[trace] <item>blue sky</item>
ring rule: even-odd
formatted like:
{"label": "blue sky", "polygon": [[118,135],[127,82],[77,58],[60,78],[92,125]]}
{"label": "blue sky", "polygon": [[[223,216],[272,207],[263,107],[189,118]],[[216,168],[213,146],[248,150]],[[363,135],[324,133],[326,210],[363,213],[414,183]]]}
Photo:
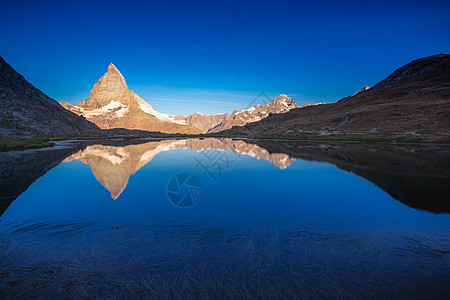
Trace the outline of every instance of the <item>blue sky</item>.
{"label": "blue sky", "polygon": [[92,86],[106,71],[109,63],[113,62],[125,77],[130,88],[162,112],[177,114],[230,112],[236,108],[245,108],[261,90],[271,97],[284,93],[294,98],[298,104],[313,102],[332,102],[352,94],[366,84],[372,86],[396,69],[414,59],[439,53],[450,53],[450,1],[424,1],[224,1],[86,1],[52,3],[45,1],[3,1],[0,5],[0,55],[34,85],[56,100],[77,103],[86,99]]}

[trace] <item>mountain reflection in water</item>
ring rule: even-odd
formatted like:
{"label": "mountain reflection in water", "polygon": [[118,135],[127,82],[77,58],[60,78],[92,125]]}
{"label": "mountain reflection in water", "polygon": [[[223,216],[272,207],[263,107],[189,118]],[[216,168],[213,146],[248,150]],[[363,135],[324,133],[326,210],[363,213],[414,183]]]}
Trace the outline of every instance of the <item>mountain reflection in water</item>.
{"label": "mountain reflection in water", "polygon": [[395,198],[411,207],[434,212],[450,212],[450,154],[449,146],[433,147],[414,145],[394,145],[342,143],[312,143],[285,141],[255,140],[247,141],[224,138],[206,138],[148,141],[120,141],[74,142],[59,149],[52,149],[6,153],[0,154],[0,169],[1,173],[0,194],[1,212],[5,211],[9,204],[23,192],[37,179],[62,162],[68,162],[77,160],[89,165],[96,179],[110,192],[113,199],[117,198],[127,186],[129,178],[161,152],[177,149],[189,149],[200,152],[210,149],[221,151],[229,150],[238,155],[247,155],[256,159],[262,159],[283,170],[289,168],[296,159],[327,162],[335,165],[341,169],[352,172],[374,183]]}
{"label": "mountain reflection in water", "polygon": [[[445,298],[449,293],[450,240],[449,189],[449,148],[445,146],[398,145],[247,140],[205,138],[201,139],[88,141],[60,142],[54,148],[0,154],[0,200],[2,204],[0,223],[0,298],[85,299],[209,298],[213,299],[232,298],[392,299]],[[198,182],[190,184],[201,191],[202,198],[192,198],[192,206],[177,206],[169,194],[171,183],[183,180],[183,173],[197,177]],[[229,166],[215,182],[196,161],[213,157],[228,156]]]}
{"label": "mountain reflection in water", "polygon": [[116,199],[126,187],[130,176],[134,174],[141,168],[152,160],[159,153],[176,149],[191,149],[198,152],[210,149],[221,151],[230,150],[239,155],[244,154],[257,159],[263,159],[271,163],[281,169],[285,169],[293,163],[295,159],[286,154],[278,153],[269,153],[266,149],[254,144],[248,144],[241,140],[223,139],[217,139],[209,138],[207,139],[194,139],[166,140],[154,142],[150,142],[134,145],[128,145],[120,147],[116,146],[94,145],[89,146],[66,158],[63,162],[69,162],[73,160],[78,160],[90,166],[97,180],[110,192],[113,199]]}

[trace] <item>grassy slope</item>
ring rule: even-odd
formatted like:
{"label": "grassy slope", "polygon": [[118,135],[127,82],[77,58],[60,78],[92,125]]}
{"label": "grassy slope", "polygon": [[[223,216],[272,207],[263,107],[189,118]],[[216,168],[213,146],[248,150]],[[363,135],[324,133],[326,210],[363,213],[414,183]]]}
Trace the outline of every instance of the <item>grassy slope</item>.
{"label": "grassy slope", "polygon": [[315,106],[292,110],[284,114],[272,115],[258,122],[252,123],[242,127],[234,127],[218,134],[223,136],[280,137],[309,139],[319,136],[325,137],[336,136],[342,139],[354,138],[359,139],[397,139],[406,136],[417,141],[423,141],[437,139],[445,139],[450,137],[450,55],[443,54],[424,58],[412,62],[398,70],[369,90],[341,100],[336,103]]}

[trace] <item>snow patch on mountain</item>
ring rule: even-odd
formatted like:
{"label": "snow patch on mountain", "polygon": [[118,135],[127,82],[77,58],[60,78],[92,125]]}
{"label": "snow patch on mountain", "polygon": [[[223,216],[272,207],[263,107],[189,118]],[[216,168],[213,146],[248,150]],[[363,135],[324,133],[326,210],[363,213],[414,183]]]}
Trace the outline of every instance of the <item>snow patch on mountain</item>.
{"label": "snow patch on mountain", "polygon": [[75,105],[73,107],[79,110],[83,116],[87,117],[88,118],[94,116],[98,116],[105,115],[116,109],[121,108],[115,113],[119,116],[123,116],[123,115],[127,110],[127,109],[124,105],[117,101],[113,100],[110,103],[100,108],[92,110],[88,110],[82,107]]}
{"label": "snow patch on mountain", "polygon": [[183,120],[177,119],[173,116],[169,115],[168,116],[171,122],[183,125],[188,125],[187,121],[185,120],[187,119],[181,119]]}
{"label": "snow patch on mountain", "polygon": [[161,121],[168,122],[170,122],[171,121],[168,115],[166,114],[160,113],[155,110],[151,105],[144,101],[145,102],[140,102],[139,105],[140,109],[144,111],[146,113],[154,116]]}

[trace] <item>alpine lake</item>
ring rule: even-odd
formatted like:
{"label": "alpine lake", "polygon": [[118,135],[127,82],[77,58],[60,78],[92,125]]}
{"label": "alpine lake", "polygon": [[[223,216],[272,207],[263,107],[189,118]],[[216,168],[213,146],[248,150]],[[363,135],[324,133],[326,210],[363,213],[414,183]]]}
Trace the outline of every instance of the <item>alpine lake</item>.
{"label": "alpine lake", "polygon": [[151,299],[172,298],[195,299],[271,299],[275,298],[340,299],[441,299],[450,296],[450,145],[436,145],[301,141],[193,138],[189,139],[160,139],[85,141],[61,141],[51,148],[0,153],[0,298],[77,299]]}

